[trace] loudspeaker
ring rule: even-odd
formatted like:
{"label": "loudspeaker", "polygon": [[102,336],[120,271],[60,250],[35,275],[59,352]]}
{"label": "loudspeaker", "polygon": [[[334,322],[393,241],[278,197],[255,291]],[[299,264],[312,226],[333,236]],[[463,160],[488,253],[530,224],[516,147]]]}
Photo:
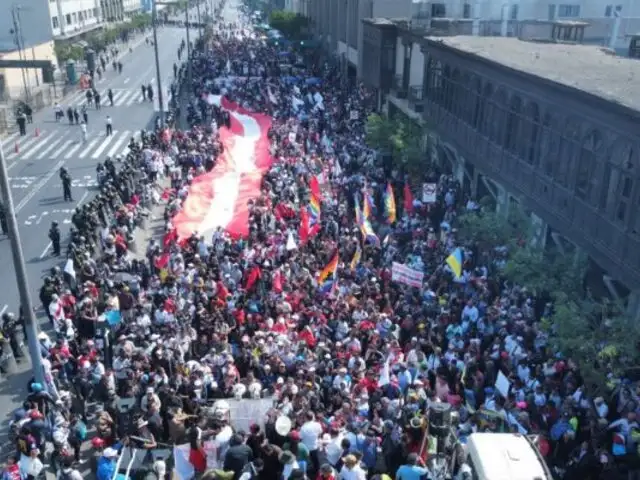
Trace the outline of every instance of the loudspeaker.
{"label": "loudspeaker", "polygon": [[451,426],[451,405],[447,403],[436,403],[430,406],[428,413],[429,423],[429,434],[440,438],[445,437],[449,434]]}

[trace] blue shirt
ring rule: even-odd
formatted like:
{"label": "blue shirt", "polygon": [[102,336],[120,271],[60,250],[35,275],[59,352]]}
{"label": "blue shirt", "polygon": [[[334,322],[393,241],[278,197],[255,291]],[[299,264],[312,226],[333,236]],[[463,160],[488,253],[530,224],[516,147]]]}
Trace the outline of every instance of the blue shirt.
{"label": "blue shirt", "polygon": [[414,465],[403,465],[397,470],[396,477],[399,480],[421,480],[424,478],[428,478],[429,471],[427,468]]}

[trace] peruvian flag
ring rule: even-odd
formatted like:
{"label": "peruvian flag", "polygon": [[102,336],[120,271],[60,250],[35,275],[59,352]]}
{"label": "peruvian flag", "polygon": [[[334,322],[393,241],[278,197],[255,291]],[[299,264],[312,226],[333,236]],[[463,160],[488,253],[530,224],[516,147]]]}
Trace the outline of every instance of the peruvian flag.
{"label": "peruvian flag", "polygon": [[262,178],[272,164],[272,159],[269,152],[269,141],[267,134],[271,124],[271,117],[250,112],[222,97],[220,105],[230,113],[231,128],[220,127],[220,139],[224,148],[213,170],[195,178],[190,187],[182,211],[177,214],[173,221],[180,239],[187,239],[195,232],[210,239],[219,226],[234,238],[249,236],[249,203],[259,197]]}

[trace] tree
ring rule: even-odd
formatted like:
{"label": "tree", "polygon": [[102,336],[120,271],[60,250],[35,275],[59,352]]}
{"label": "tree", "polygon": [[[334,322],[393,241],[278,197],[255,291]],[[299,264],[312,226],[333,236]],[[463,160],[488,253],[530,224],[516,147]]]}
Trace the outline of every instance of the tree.
{"label": "tree", "polygon": [[61,65],[71,60],[76,61],[80,60],[84,57],[84,53],[83,48],[77,45],[73,45],[57,43],[54,48],[57,60]]}
{"label": "tree", "polygon": [[477,243],[482,250],[492,249],[498,246],[505,246],[512,250],[516,248],[519,244],[526,243],[526,239],[528,231],[528,220],[524,214],[516,210],[506,216],[498,212],[483,209],[478,212],[467,212],[461,215],[458,219],[460,233],[462,238]]}
{"label": "tree", "polygon": [[627,314],[623,305],[607,301],[599,302],[589,298],[573,301],[565,297],[557,297],[554,306],[554,312],[548,324],[549,336],[549,343],[554,352],[560,352],[578,366],[586,388],[593,397],[606,392],[608,377],[611,373],[616,379],[624,376],[625,372],[636,365],[638,347],[640,340],[640,335],[635,320]]}
{"label": "tree", "polygon": [[282,10],[274,10],[269,16],[269,24],[272,28],[281,32],[286,38],[295,40],[303,37],[309,24],[309,19],[302,15],[295,13]]}
{"label": "tree", "polygon": [[401,167],[411,176],[419,176],[424,169],[425,156],[421,144],[423,133],[417,125],[401,119],[384,117],[377,114],[372,114],[367,118],[366,129],[366,141],[369,146],[382,154],[390,154],[397,165]]}

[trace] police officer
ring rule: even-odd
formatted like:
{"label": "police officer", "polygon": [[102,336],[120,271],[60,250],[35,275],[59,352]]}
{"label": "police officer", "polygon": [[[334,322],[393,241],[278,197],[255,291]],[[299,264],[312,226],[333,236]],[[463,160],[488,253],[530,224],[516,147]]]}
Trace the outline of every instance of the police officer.
{"label": "police officer", "polygon": [[66,201],[73,201],[71,193],[71,177],[66,168],[62,167],[60,169],[60,178],[62,182],[63,192],[65,202]]}
{"label": "police officer", "polygon": [[53,254],[55,256],[59,256],[61,248],[60,244],[61,238],[58,222],[53,221],[50,228],[49,233],[49,238],[52,244]]}
{"label": "police officer", "polygon": [[26,129],[27,117],[25,113],[21,110],[18,114],[17,119],[16,119],[19,129],[20,135],[25,137],[26,133]]}

